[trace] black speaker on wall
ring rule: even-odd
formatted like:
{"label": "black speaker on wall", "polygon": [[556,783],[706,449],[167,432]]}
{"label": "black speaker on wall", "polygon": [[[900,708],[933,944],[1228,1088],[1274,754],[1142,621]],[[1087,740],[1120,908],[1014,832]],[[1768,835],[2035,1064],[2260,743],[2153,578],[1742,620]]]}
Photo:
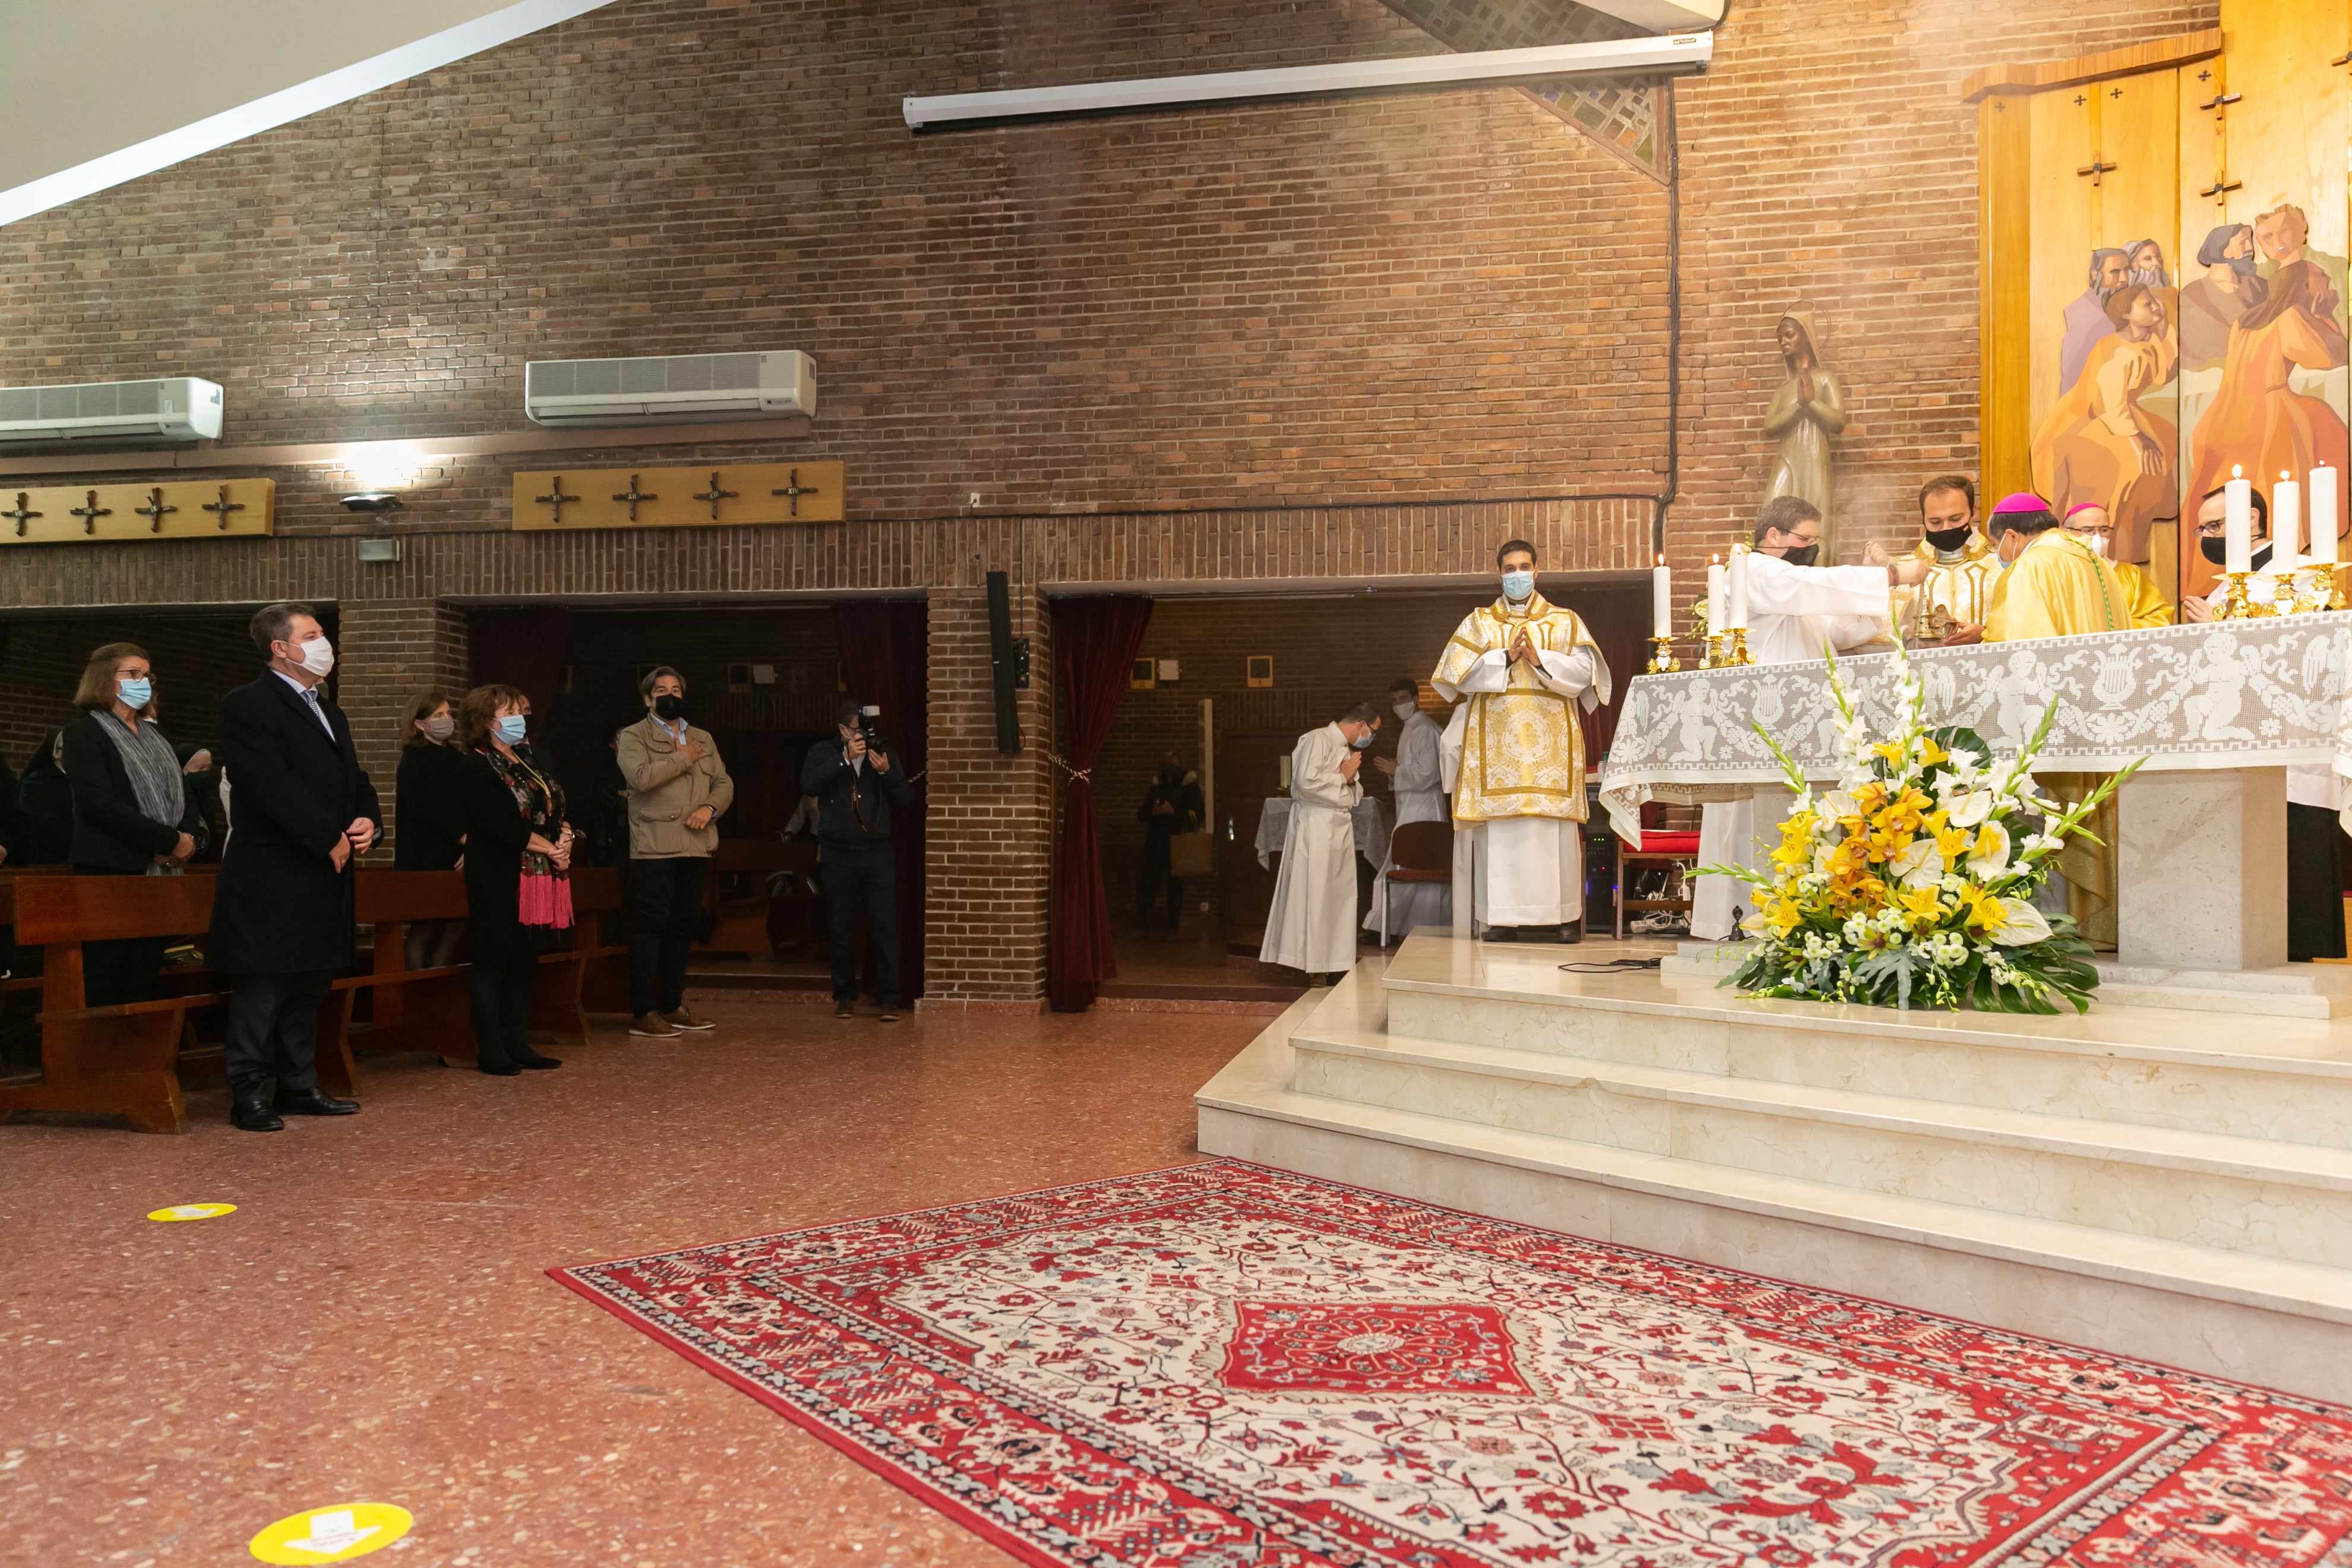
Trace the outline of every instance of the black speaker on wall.
{"label": "black speaker on wall", "polygon": [[1027,684],[1027,640],[1013,637],[1008,575],[1003,572],[991,572],[985,574],[996,724],[996,746],[1001,754],[1016,754],[1022,750],[1016,692]]}

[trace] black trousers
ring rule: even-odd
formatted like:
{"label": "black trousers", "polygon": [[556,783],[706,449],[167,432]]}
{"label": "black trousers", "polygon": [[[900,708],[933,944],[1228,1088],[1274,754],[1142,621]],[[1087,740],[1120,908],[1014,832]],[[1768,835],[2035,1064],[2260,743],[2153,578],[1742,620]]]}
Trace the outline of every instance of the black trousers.
{"label": "black trousers", "polygon": [[869,947],[876,957],[878,1003],[894,1007],[900,1002],[898,942],[895,923],[895,856],[892,844],[886,840],[876,844],[846,845],[826,840],[821,847],[820,869],[829,921],[833,992],[835,1001],[855,1000],[859,989],[856,967],[855,939],[859,905],[864,905]]}
{"label": "black trousers", "polygon": [[314,1061],[319,1006],[331,990],[333,970],[233,974],[224,1058],[226,1073],[235,1100],[241,1101],[268,1098],[272,1078],[278,1091],[303,1091],[319,1087]]}
{"label": "black trousers", "polygon": [[478,1042],[478,1058],[487,1065],[502,1067],[532,1053],[526,1040],[538,963],[537,954],[514,953],[488,958],[476,956],[469,968],[469,989],[472,1018]]}
{"label": "black trousers", "polygon": [[2305,962],[2317,958],[2346,957],[2341,850],[2342,832],[2335,810],[2290,803],[2287,809],[2287,851],[2288,954],[2291,961]]}
{"label": "black trousers", "polygon": [[634,896],[631,937],[631,1010],[634,1015],[673,1012],[682,1007],[688,956],[701,910],[709,863],[706,858],[682,857],[672,858],[633,858],[630,865]]}
{"label": "black trousers", "polygon": [[[1170,836],[1163,833],[1149,833],[1145,842],[1136,912],[1136,926],[1147,930],[1157,924],[1171,930],[1178,928],[1183,905],[1183,879],[1171,875]],[[1166,907],[1164,918],[1160,917],[1158,908],[1164,887]]]}

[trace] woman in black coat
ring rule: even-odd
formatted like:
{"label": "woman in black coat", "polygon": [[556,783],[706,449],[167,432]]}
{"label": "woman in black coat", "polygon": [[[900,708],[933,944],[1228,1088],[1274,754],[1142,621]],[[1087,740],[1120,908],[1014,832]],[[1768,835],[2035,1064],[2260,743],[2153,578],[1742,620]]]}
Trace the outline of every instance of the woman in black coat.
{"label": "woman in black coat", "polygon": [[18,782],[17,807],[24,836],[22,857],[11,856],[16,863],[29,866],[68,864],[73,829],[71,791],[62,768],[63,728],[47,731]]}
{"label": "woman in black coat", "polygon": [[[462,861],[467,832],[462,790],[467,759],[455,742],[455,721],[448,700],[436,690],[414,698],[404,727],[396,782],[394,837],[394,870],[443,871],[456,868]],[[412,921],[407,929],[404,948],[405,966],[411,971],[451,965],[467,925],[463,919]]]}
{"label": "woman in black coat", "polygon": [[[205,841],[208,830],[183,787],[180,757],[154,722],[154,686],[147,656],[135,645],[116,642],[93,651],[73,700],[87,716],[65,729],[62,746],[64,773],[71,790],[74,827],[68,858],[77,875],[179,876]],[[94,1006],[150,1000],[167,938],[144,937],[84,943],[85,997]]]}
{"label": "woman in black coat", "polygon": [[469,974],[478,1065],[485,1073],[509,1077],[523,1068],[552,1068],[561,1059],[535,1052],[526,1037],[539,957],[568,944],[572,917],[568,876],[573,836],[564,820],[565,799],[560,784],[520,753],[527,729],[528,700],[514,688],[492,685],[476,689],[465,697],[457,726],[465,752],[461,790],[467,847],[464,864],[472,957]]}

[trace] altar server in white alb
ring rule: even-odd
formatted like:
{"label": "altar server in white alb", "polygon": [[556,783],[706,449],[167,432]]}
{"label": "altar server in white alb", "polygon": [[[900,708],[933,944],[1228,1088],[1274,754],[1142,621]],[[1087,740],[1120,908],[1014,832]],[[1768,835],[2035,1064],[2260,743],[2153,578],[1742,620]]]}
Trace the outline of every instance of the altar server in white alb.
{"label": "altar server in white alb", "polygon": [[[1395,758],[1374,758],[1374,766],[1391,777],[1397,827],[1412,823],[1446,820],[1448,816],[1442,765],[1443,729],[1419,708],[1420,686],[1413,679],[1399,677],[1387,691],[1391,709],[1402,727]],[[1376,881],[1371,908],[1363,923],[1365,929],[1382,935],[1409,933],[1419,926],[1451,923],[1451,889],[1446,884],[1428,882],[1391,883],[1384,868]]]}
{"label": "altar server in white alb", "polygon": [[1375,705],[1366,701],[1350,709],[1340,720],[1302,735],[1292,752],[1291,797],[1281,862],[1260,954],[1261,962],[1307,971],[1313,984],[1327,984],[1352,967],[1356,960],[1357,898],[1353,812],[1363,797],[1359,771],[1381,722]]}
{"label": "altar server in white alb", "polygon": [[1527,541],[1511,540],[1497,553],[1502,595],[1465,618],[1450,640],[1431,683],[1446,700],[1464,700],[1448,725],[1442,752],[1456,827],[1454,907],[1458,931],[1465,912],[1493,940],[1581,941],[1584,895],[1580,831],[1588,814],[1583,742],[1577,708],[1592,710],[1608,701],[1612,676],[1579,616],[1548,603],[1535,589],[1537,556]]}
{"label": "altar server in white alb", "polygon": [[[1821,662],[1829,655],[1892,645],[1892,588],[1922,582],[1934,562],[1914,555],[1867,565],[1817,566],[1821,530],[1818,510],[1802,498],[1783,495],[1767,502],[1759,515],[1746,571],[1748,652],[1756,664]],[[1760,865],[1764,850],[1755,843],[1759,829],[1774,829],[1792,798],[1776,788],[1767,788],[1760,821],[1756,798],[1708,803],[1702,809],[1698,865]],[[1724,876],[1696,879],[1691,935],[1701,940],[1721,940],[1734,934],[1733,910],[1745,905],[1748,889]]]}

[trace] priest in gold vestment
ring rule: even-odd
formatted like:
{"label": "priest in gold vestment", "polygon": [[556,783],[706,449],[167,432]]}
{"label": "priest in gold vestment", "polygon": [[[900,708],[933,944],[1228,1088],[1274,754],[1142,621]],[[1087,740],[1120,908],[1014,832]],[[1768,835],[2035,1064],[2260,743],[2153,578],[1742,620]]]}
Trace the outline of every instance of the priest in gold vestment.
{"label": "priest in gold vestment", "polygon": [[[1997,508],[1989,528],[2005,568],[1993,592],[1984,639],[1996,642],[2133,629],[2131,595],[2110,563],[2084,541],[2062,527],[2039,496],[2021,494],[2008,498]],[[2098,950],[2116,948],[2116,802],[2111,798],[2086,824],[2092,837],[2071,837],[2056,858],[2066,886],[2067,908],[2083,937]],[[2105,775],[2094,773],[2036,773],[2034,777],[2050,796],[2072,806],[2091,793]]]}
{"label": "priest in gold vestment", "polygon": [[[1929,563],[1926,577],[1917,585],[1899,585],[1892,590],[1892,616],[1906,642],[1914,647],[1938,644],[1949,638],[1958,643],[1976,640],[1985,622],[1991,588],[2000,572],[1990,546],[1975,522],[1976,491],[1973,480],[1959,475],[1944,475],[1929,479],[1919,493],[1923,536],[1910,554]],[[1883,563],[1874,545],[1864,556],[1865,564]]]}
{"label": "priest in gold vestment", "polygon": [[2105,507],[2094,502],[2084,502],[2071,509],[2062,521],[2065,530],[2108,562],[2128,595],[2129,623],[2135,629],[2173,625],[2172,612],[2148,567],[2113,558],[2111,517]]}
{"label": "priest in gold vestment", "polygon": [[1449,641],[1431,682],[1447,701],[1461,700],[1442,742],[1441,760],[1453,797],[1455,829],[1454,910],[1457,930],[1472,920],[1493,935],[1580,941],[1584,898],[1580,828],[1588,815],[1583,744],[1577,707],[1591,711],[1609,700],[1611,672],[1579,616],[1535,593],[1536,554],[1527,542],[1513,540],[1498,551],[1502,596],[1466,616]]}

